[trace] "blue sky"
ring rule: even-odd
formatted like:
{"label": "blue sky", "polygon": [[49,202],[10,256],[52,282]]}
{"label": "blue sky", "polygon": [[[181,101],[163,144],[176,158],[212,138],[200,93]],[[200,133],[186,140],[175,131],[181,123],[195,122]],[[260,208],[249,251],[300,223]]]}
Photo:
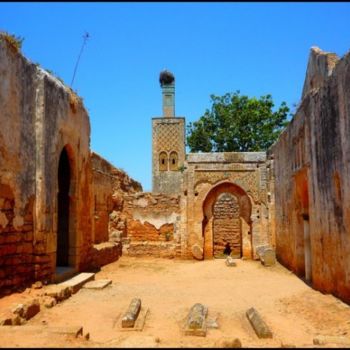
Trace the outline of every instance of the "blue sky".
{"label": "blue sky", "polygon": [[116,166],[125,170],[129,175],[142,184],[145,191],[151,191],[151,117],[161,116],[161,92],[158,80],[160,70],[166,68],[174,73],[176,81],[176,116],[186,116],[186,123],[197,120],[210,105],[210,94],[220,95],[238,90],[243,94],[259,97],[270,93],[277,107],[285,100],[289,107],[299,102],[310,48],[314,45],[342,56],[350,49],[350,3],[199,3],[127,3],[0,3],[0,29],[24,38],[22,51],[27,58],[54,72],[69,85],[82,42],[82,36],[86,30],[91,36],[86,45],[79,64],[73,87],[83,99],[90,116],[91,128],[91,148]]}

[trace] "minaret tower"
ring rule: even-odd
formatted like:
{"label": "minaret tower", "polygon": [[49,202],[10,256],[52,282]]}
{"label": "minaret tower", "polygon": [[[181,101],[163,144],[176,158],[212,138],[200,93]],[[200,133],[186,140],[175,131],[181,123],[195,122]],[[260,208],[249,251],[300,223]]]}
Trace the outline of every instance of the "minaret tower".
{"label": "minaret tower", "polygon": [[171,72],[163,71],[160,75],[160,79],[159,79],[162,90],[163,115],[166,118],[174,118],[175,116],[175,79]]}
{"label": "minaret tower", "polygon": [[183,171],[183,167],[185,159],[185,117],[175,117],[175,80],[174,75],[170,72],[165,70],[160,73],[159,81],[162,91],[162,106],[163,116],[152,118],[152,192],[159,193],[175,194],[180,193],[182,184]]}

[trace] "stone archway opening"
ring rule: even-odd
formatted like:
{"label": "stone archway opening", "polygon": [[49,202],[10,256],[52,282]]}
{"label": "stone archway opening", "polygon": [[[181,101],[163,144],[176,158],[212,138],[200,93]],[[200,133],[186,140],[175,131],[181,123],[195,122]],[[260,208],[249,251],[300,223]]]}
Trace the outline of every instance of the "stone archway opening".
{"label": "stone archway opening", "polygon": [[57,206],[58,210],[57,217],[57,243],[56,266],[69,266],[69,244],[70,240],[69,229],[71,217],[70,219],[70,201],[69,194],[71,183],[71,171],[68,153],[65,147],[61,153],[59,160],[58,173],[58,187]]}
{"label": "stone archway opening", "polygon": [[219,258],[228,255],[239,258],[243,256],[251,256],[251,252],[243,252],[243,241],[248,239],[251,244],[251,201],[247,194],[242,188],[235,184],[228,182],[224,182],[212,188],[207,195],[203,203],[203,212],[202,231],[204,243],[204,259]]}

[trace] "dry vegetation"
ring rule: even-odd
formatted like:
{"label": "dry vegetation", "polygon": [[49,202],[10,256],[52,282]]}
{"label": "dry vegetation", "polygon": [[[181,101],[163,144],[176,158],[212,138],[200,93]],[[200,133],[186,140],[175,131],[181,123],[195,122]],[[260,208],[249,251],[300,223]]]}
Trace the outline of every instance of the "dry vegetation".
{"label": "dry vegetation", "polygon": [[69,91],[69,101],[70,107],[73,113],[76,113],[79,106],[82,106],[82,100],[71,88]]}
{"label": "dry vegetation", "polygon": [[12,51],[16,53],[20,52],[24,38],[10,34],[7,32],[0,32],[0,38],[1,38],[8,44]]}

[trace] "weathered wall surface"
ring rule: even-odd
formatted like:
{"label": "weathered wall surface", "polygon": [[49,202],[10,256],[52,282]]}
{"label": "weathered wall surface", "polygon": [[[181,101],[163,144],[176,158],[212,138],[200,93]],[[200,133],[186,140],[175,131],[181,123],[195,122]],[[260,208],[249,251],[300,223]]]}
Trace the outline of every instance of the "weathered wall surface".
{"label": "weathered wall surface", "polygon": [[[185,159],[185,118],[180,117],[168,118],[152,118],[152,191],[155,193],[178,194],[181,189],[183,176],[180,170],[184,163]],[[160,158],[164,155],[164,159]]]}
{"label": "weathered wall surface", "polygon": [[[28,65],[25,59],[12,50],[0,37],[0,167],[0,291],[6,292],[16,285],[23,284],[32,279],[35,274],[33,247],[34,234],[33,219],[35,184],[35,164],[32,160],[35,153],[35,139],[27,136],[35,134],[35,98],[36,94],[35,89],[26,90],[22,89],[22,85],[33,86],[37,81],[35,65]],[[45,264],[42,272],[45,274]]]}
{"label": "weathered wall surface", "polygon": [[15,50],[1,37],[0,42],[0,217],[0,294],[9,292],[14,288],[38,279],[50,279],[55,270],[57,246],[57,203],[58,181],[58,163],[63,147],[68,151],[71,175],[70,191],[69,265],[79,270],[89,265],[89,251],[91,244],[92,214],[90,156],[89,144],[90,130],[89,118],[79,98],[59,81],[40,68],[31,63]]}
{"label": "weathered wall surface", "polygon": [[[275,191],[275,212],[277,254],[278,260],[300,276],[310,280],[315,288],[324,292],[333,293],[349,303],[350,299],[350,180],[350,54],[345,55],[333,68],[334,55],[331,53],[331,59],[323,58],[324,61],[331,62],[329,68],[323,69],[332,73],[323,75],[324,79],[318,79],[317,86],[303,92],[304,98],[294,118],[269,152],[274,159]],[[313,49],[311,52],[305,86],[310,79],[310,75],[322,76],[313,62],[321,61],[319,56],[325,57],[325,54]]]}
{"label": "weathered wall surface", "polygon": [[111,176],[112,165],[97,154],[93,152],[91,154],[92,171],[93,175],[94,220],[93,231],[94,243],[99,243],[109,241],[109,236],[108,228],[109,222],[109,214],[112,210],[113,179],[112,174]]}
{"label": "weathered wall surface", "polygon": [[123,253],[133,256],[152,256],[173,258],[179,256],[180,252],[180,235],[179,231],[180,213],[180,197],[176,196],[162,194],[138,193],[124,196],[123,215],[125,219],[125,233],[123,236]]}
{"label": "weathered wall surface", "polygon": [[92,182],[90,156],[90,124],[88,115],[79,98],[57,80],[45,74],[42,81],[43,104],[44,108],[37,113],[36,128],[36,182],[37,186],[36,197],[36,209],[35,226],[36,235],[43,243],[40,249],[40,253],[49,253],[51,269],[55,269],[57,245],[57,229],[58,217],[57,213],[58,171],[58,165],[61,153],[64,148],[68,152],[70,171],[69,206],[69,265],[79,270],[87,269],[91,261],[89,252],[92,242]]}
{"label": "weathered wall surface", "polygon": [[94,243],[99,243],[109,241],[109,229],[110,215],[114,208],[114,203],[122,199],[124,194],[127,194],[142,191],[142,187],[139,183],[132,179],[123,171],[114,167],[113,165],[99,155],[92,151],[91,156],[93,179],[94,212]]}
{"label": "weathered wall surface", "polygon": [[[229,152],[227,153],[208,153],[188,154],[184,176],[181,233],[182,257],[194,257],[198,259],[213,257],[213,246],[217,250],[220,244],[229,243],[237,247],[237,242],[229,242],[217,236],[220,231],[225,232],[226,228],[222,224],[219,228],[213,208],[222,193],[232,194],[239,207],[239,220],[233,229],[240,232],[241,246],[241,255],[248,258],[256,258],[256,247],[268,244],[273,245],[268,223],[269,217],[268,187],[266,178],[267,170],[265,152],[251,152],[241,153]],[[221,243],[215,242],[216,237]],[[232,232],[232,238],[236,233]],[[220,254],[216,250],[215,254]]]}
{"label": "weathered wall surface", "polygon": [[317,47],[312,47],[311,52],[308,63],[307,70],[302,93],[302,100],[312,89],[317,89],[324,84],[325,79],[331,75],[333,70],[339,59],[339,58],[335,53],[324,52]]}
{"label": "weathered wall surface", "polygon": [[100,267],[118,260],[122,253],[122,242],[112,242],[108,241],[97,244],[94,244],[91,251],[92,260],[91,267],[93,269],[99,269]]}
{"label": "weathered wall surface", "polygon": [[122,253],[122,235],[125,234],[125,216],[122,212],[125,195],[143,191],[142,187],[139,183],[132,179],[123,171],[114,167],[113,165],[96,153],[92,152],[91,157],[93,180],[94,216],[93,235],[92,262],[92,266],[97,268],[117,260]]}
{"label": "weathered wall surface", "polygon": [[239,212],[240,210],[239,203],[237,197],[229,193],[221,193],[216,200],[213,209],[213,253],[214,257],[221,257],[225,251],[233,256],[237,256],[241,257],[241,232]]}

